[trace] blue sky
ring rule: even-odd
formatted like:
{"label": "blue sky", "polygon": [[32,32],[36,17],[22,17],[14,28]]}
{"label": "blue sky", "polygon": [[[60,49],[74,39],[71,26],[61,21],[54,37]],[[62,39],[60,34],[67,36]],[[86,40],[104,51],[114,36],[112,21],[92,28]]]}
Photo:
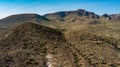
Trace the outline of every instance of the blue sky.
{"label": "blue sky", "polygon": [[0,0],[0,18],[3,18],[10,15],[24,13],[36,13],[42,15],[47,13],[51,13],[59,11],[75,10],[80,9],[84,9],[88,11],[95,12],[97,14],[101,15],[106,13],[111,14],[120,13],[120,0]]}

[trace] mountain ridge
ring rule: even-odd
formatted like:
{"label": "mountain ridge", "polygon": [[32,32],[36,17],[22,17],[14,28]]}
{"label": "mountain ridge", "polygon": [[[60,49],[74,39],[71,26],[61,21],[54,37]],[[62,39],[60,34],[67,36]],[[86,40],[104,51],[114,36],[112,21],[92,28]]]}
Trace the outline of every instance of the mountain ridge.
{"label": "mountain ridge", "polygon": [[[23,22],[38,22],[36,23],[45,22],[50,22],[50,20],[40,15],[36,14],[31,14],[27,13],[29,14],[21,14],[11,15],[7,17],[0,20],[0,27],[5,28],[3,27],[7,28],[6,27],[10,27]],[[7,25],[8,25],[9,26],[7,26]]]}
{"label": "mountain ridge", "polygon": [[[52,13],[44,15],[46,17],[52,20],[54,20],[58,22],[74,22],[74,21],[79,22],[79,20],[82,20],[80,18],[82,17],[95,19],[99,19],[100,18],[99,15],[96,14],[92,12],[87,11],[82,9],[77,9],[79,10],[69,11],[64,11]],[[69,21],[68,20],[68,19],[72,19]]]}
{"label": "mountain ridge", "polygon": [[36,14],[32,13],[34,14],[30,13],[22,14],[11,15],[2,19],[0,19],[0,26],[1,30],[14,26],[20,23],[27,22],[34,22],[39,24],[43,23],[41,24],[46,24],[46,22],[54,23],[58,22],[58,23],[62,22],[67,23],[84,24],[89,24],[93,25],[100,24],[106,22],[111,22],[115,21],[115,22],[119,21],[119,14],[110,15],[108,14],[101,15],[103,16],[93,13],[95,12],[90,12],[83,9],[79,9],[77,10],[65,11],[61,11],[53,13],[50,13],[43,15]]}

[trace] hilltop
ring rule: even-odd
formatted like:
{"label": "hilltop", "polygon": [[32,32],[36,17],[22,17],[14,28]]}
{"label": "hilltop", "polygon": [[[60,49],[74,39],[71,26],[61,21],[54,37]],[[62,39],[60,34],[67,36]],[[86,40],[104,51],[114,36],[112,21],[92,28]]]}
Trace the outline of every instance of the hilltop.
{"label": "hilltop", "polygon": [[0,20],[0,28],[6,28],[14,26],[23,22],[38,22],[36,23],[45,22],[50,22],[50,20],[44,17],[37,14],[18,14],[16,15],[12,15],[7,17]]}

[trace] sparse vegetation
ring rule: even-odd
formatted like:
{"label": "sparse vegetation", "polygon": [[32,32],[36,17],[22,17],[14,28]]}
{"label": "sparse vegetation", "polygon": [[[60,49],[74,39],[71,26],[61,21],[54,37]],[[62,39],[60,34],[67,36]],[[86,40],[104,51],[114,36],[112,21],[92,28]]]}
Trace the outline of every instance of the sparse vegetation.
{"label": "sparse vegetation", "polygon": [[[41,16],[35,15],[31,18],[35,18],[41,20],[46,20],[50,21],[50,23],[46,23],[42,22],[40,24],[38,23],[30,23],[34,21],[28,22],[23,22],[17,25],[15,23],[15,27],[12,27],[7,29],[0,32],[0,67],[47,67],[50,65],[53,67],[119,67],[120,65],[120,23],[118,20],[114,21],[109,15],[105,16],[106,17],[96,15],[93,12],[91,17],[91,13],[87,12],[90,15],[81,14],[82,13],[78,12],[82,10],[78,10],[76,13],[76,10],[74,15],[74,11],[70,11],[70,15],[67,15],[67,12],[63,12],[61,16],[56,16],[56,13],[52,15],[44,15],[51,18],[47,19],[47,18]],[[80,13],[80,17],[79,15],[77,13]],[[111,18],[112,19],[107,19],[107,18]],[[26,21],[25,17],[22,21],[25,19]],[[10,25],[8,24],[9,25],[5,27],[7,27]],[[82,16],[85,15],[84,17]],[[51,20],[48,19],[53,19]],[[12,20],[15,21],[17,20]]]}

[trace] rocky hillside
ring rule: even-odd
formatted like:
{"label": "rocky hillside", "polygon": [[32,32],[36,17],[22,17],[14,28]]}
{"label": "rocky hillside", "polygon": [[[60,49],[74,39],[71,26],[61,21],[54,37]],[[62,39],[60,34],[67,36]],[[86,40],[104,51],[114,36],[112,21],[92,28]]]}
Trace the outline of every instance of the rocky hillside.
{"label": "rocky hillside", "polygon": [[84,18],[88,19],[86,18],[94,19],[99,19],[100,18],[99,15],[96,14],[92,12],[88,12],[88,11],[81,9],[77,9],[79,10],[71,11],[64,11],[53,13],[48,14],[44,15],[46,17],[52,20],[54,20],[60,22],[78,22],[86,20]]}
{"label": "rocky hillside", "polygon": [[63,32],[47,27],[43,26],[33,23],[24,23],[15,27],[8,29],[0,34],[0,67],[116,67],[120,66],[120,54],[118,44],[119,46],[119,40],[105,36],[101,36],[95,33],[87,32],[90,31],[90,28],[88,28],[89,30],[82,28],[78,28],[73,30],[72,28]]}
{"label": "rocky hillside", "polygon": [[110,15],[114,20],[119,20],[120,22],[120,14],[114,14]]}
{"label": "rocky hillside", "polygon": [[35,14],[19,14],[17,15],[12,15],[7,17],[0,20],[0,28],[7,28],[15,25],[23,22],[39,22],[37,23],[42,22],[49,22],[50,20],[42,16]]}
{"label": "rocky hillside", "polygon": [[76,58],[74,51],[73,51],[71,46],[69,46],[69,45],[66,41],[63,34],[60,32],[56,30],[46,27],[32,23],[24,23],[24,24],[17,26],[6,31],[2,34],[1,33],[0,44],[0,67],[52,67],[61,67],[59,66],[65,67],[63,66],[70,67],[77,67],[78,64],[75,62],[77,62],[75,58]]}

